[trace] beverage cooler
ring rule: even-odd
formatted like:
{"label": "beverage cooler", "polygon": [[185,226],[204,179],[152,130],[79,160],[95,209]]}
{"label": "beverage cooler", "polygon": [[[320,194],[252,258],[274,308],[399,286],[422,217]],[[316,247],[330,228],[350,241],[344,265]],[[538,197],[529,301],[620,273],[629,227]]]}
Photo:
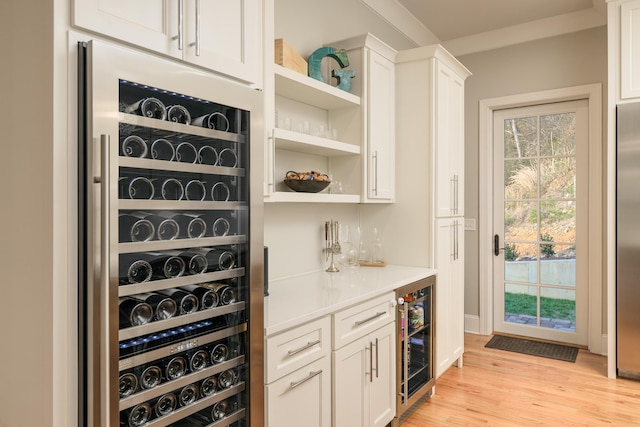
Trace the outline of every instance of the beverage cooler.
{"label": "beverage cooler", "polygon": [[95,41],[79,45],[79,139],[81,279],[80,294],[81,397],[80,425],[108,427],[167,426],[257,426],[263,424],[263,328],[262,133],[262,92],[168,60]]}
{"label": "beverage cooler", "polygon": [[432,394],[435,383],[433,359],[435,350],[434,346],[435,340],[434,309],[436,276],[432,276],[410,284],[396,290],[398,301],[397,325],[398,331],[397,348],[397,413],[393,425],[396,426],[408,416],[412,407],[418,402]]}

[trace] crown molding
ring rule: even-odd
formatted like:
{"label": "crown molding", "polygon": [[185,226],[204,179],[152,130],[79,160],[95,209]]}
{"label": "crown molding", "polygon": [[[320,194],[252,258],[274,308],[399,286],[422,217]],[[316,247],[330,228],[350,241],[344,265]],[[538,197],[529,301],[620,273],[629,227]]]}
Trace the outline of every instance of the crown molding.
{"label": "crown molding", "polygon": [[441,41],[412,14],[402,5],[395,0],[361,0],[361,2],[367,6],[379,16],[387,22],[417,46],[421,46],[441,43]]}
{"label": "crown molding", "polygon": [[599,13],[594,9],[570,13],[512,26],[501,29],[450,40],[443,43],[447,50],[457,56],[486,51],[509,46],[580,31],[606,25],[606,17]]}

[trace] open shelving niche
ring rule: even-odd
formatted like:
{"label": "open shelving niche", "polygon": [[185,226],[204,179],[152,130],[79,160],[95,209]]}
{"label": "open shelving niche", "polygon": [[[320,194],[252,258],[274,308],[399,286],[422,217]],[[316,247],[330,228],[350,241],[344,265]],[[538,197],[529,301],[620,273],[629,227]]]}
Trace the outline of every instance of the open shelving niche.
{"label": "open shelving niche", "polygon": [[[361,123],[361,101],[360,97],[276,64],[274,64],[275,102],[279,117],[285,116],[290,119],[291,129],[279,128],[277,121],[270,134],[270,139],[272,154],[272,170],[273,190],[269,196],[265,198],[265,202],[342,203],[360,203],[362,194],[361,161],[362,146]],[[313,170],[328,174],[334,181],[328,188],[319,193],[300,193],[291,191],[282,181],[288,170],[301,171]],[[311,129],[315,126],[338,130],[339,140],[301,132],[298,126],[304,121],[309,121]],[[339,195],[334,192],[339,180],[344,190]]]}

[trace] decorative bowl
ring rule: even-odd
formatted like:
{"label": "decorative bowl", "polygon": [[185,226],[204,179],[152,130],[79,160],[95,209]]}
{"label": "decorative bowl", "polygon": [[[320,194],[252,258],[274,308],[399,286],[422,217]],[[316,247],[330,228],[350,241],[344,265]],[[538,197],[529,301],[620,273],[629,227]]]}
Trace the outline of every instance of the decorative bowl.
{"label": "decorative bowl", "polygon": [[284,182],[289,188],[296,192],[317,193],[325,189],[331,182],[327,175],[311,171],[312,172],[297,172],[289,171],[286,175]]}

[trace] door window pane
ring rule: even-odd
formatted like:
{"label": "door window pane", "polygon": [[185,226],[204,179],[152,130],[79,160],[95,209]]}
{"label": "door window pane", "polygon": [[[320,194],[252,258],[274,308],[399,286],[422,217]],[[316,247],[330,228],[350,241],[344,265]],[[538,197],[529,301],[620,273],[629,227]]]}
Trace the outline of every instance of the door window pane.
{"label": "door window pane", "polygon": [[537,286],[530,286],[507,283],[505,283],[504,304],[505,321],[514,323],[537,326]]}
{"label": "door window pane", "polygon": [[576,151],[576,113],[563,113],[561,114],[546,115],[540,117],[540,156],[554,156],[575,155]]}
{"label": "door window pane", "polygon": [[542,287],[540,291],[541,292],[540,305],[540,327],[564,330],[574,332],[576,328],[575,322],[576,318],[575,290]]}
{"label": "door window pane", "polygon": [[529,199],[533,199],[537,198],[538,192],[538,161],[534,159],[526,159],[522,160],[505,160],[504,164],[505,200]]}
{"label": "door window pane", "polygon": [[538,138],[537,129],[537,117],[528,117],[522,118],[508,119],[504,121],[505,153],[504,158],[514,158],[533,157],[537,156],[537,142]]}

